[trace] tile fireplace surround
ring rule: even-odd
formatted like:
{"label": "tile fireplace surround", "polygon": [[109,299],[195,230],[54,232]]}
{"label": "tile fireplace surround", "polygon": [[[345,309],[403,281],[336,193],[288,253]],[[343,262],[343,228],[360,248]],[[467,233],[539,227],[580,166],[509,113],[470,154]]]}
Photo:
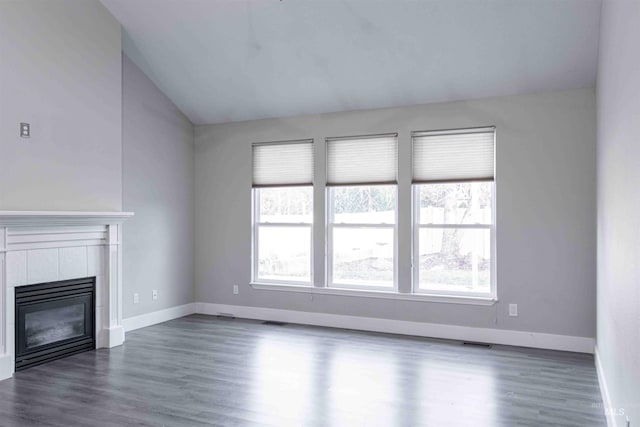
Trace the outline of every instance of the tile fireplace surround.
{"label": "tile fireplace surround", "polygon": [[124,332],[122,321],[122,223],[134,214],[127,212],[94,212],[0,211],[0,380],[9,378],[13,375],[15,364],[14,354],[15,332],[15,287],[76,278],[96,277],[95,334],[97,348],[110,348],[124,343]]}

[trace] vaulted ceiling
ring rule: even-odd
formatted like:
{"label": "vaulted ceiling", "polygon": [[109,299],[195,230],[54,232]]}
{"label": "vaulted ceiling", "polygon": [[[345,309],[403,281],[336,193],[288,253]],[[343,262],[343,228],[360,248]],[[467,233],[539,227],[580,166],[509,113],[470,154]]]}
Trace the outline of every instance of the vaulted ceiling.
{"label": "vaulted ceiling", "polygon": [[600,0],[101,0],[124,27],[123,50],[195,124],[204,124],[316,113],[397,106],[586,87],[595,85],[597,62]]}

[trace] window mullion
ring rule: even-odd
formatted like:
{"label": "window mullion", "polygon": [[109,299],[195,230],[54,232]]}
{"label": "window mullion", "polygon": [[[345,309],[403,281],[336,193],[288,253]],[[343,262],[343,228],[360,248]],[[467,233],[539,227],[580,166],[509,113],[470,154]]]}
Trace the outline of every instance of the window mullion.
{"label": "window mullion", "polygon": [[326,228],[327,220],[326,216],[327,212],[326,205],[327,201],[325,184],[326,180],[326,143],[322,137],[318,137],[315,146],[314,160],[313,213],[312,242],[313,242],[312,263],[313,281],[312,286],[323,288],[326,286],[326,247],[327,232]]}
{"label": "window mullion", "polygon": [[396,258],[395,266],[396,270],[396,283],[397,291],[402,294],[409,294],[412,292],[411,245],[401,244],[399,242],[411,242],[413,230],[412,223],[412,185],[411,187],[412,173],[411,163],[412,155],[411,133],[406,132],[399,133],[398,144],[398,179],[397,192],[395,240],[397,246],[395,254]]}
{"label": "window mullion", "polygon": [[395,224],[385,223],[330,223],[335,228],[395,228],[396,226]]}
{"label": "window mullion", "polygon": [[422,228],[429,229],[427,228],[436,229],[491,229],[493,225],[491,224],[436,224],[431,223],[427,224],[418,224],[416,225],[418,228]]}
{"label": "window mullion", "polygon": [[259,234],[259,208],[258,189],[252,189],[252,235],[253,240],[252,243],[252,251],[251,264],[252,272],[251,279],[254,283],[258,278],[258,272],[259,252],[258,254],[259,242],[258,238]]}
{"label": "window mullion", "polygon": [[289,222],[258,222],[260,223],[256,223],[256,225],[264,227],[311,227],[312,225],[311,223]]}

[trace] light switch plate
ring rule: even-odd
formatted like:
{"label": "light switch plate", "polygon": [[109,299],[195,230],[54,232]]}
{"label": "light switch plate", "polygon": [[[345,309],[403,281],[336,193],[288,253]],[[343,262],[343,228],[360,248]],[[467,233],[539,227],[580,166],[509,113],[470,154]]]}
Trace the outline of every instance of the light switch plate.
{"label": "light switch plate", "polygon": [[153,290],[152,293],[152,298],[153,300],[157,300],[158,298],[158,290]]}
{"label": "light switch plate", "polygon": [[518,308],[517,304],[509,304],[509,316],[516,317],[518,316]]}

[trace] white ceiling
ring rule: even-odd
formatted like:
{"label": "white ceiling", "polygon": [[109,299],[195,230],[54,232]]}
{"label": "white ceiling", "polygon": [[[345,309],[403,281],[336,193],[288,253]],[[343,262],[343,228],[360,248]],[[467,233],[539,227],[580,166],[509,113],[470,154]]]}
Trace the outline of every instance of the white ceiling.
{"label": "white ceiling", "polygon": [[585,87],[595,85],[601,0],[101,0],[124,27],[123,49],[195,124],[203,124],[315,113],[386,107]]}

